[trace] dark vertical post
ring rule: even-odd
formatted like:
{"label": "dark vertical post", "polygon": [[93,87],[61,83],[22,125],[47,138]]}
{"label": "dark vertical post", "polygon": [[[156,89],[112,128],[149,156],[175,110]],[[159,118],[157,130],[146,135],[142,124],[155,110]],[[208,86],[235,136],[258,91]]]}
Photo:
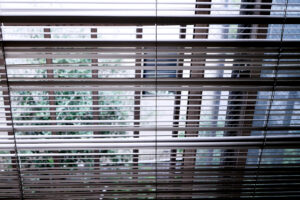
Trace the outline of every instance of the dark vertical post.
{"label": "dark vertical post", "polygon": [[[53,91],[48,91],[49,97],[49,105],[51,106],[55,106],[56,102],[55,101],[55,92]],[[52,120],[56,120],[56,109],[55,107],[51,107],[49,108],[50,112],[50,119]],[[44,38],[46,39],[50,39],[51,37],[51,32],[50,28],[44,28]],[[54,70],[52,69],[47,69],[47,78],[49,79],[53,79],[54,77]],[[46,58],[46,65],[53,64],[53,60],[48,58]],[[57,134],[54,132],[52,132],[52,134]],[[55,123],[51,124],[54,125],[55,125]]]}
{"label": "dark vertical post", "polygon": [[[140,123],[135,120],[140,120],[140,115],[141,109],[140,111],[141,97],[141,91],[135,91],[134,94],[134,118],[135,122],[134,123],[134,127],[139,127],[140,125]],[[139,149],[133,149],[133,171],[138,170],[139,154]],[[143,28],[141,27],[137,27],[136,30],[136,39],[142,39],[143,37],[142,32],[143,34]],[[135,72],[135,79],[139,79],[143,76],[141,76],[142,70],[140,69],[136,69]],[[141,67],[142,65],[142,59],[135,59],[135,66],[137,67]],[[137,51],[136,55],[138,56],[142,55],[142,52],[138,52],[143,50],[141,49],[143,48],[137,47],[136,50]],[[140,133],[138,132],[140,131],[134,131],[134,138],[139,138]],[[134,178],[138,179],[138,173],[136,172],[133,173]]]}
{"label": "dark vertical post", "polygon": [[[202,96],[202,91],[189,91],[188,96],[188,102],[186,118],[187,119],[186,126],[188,128],[195,128],[199,127],[200,114],[201,110]],[[193,179],[193,170],[195,168],[196,160],[197,149],[185,149],[183,155],[183,169],[187,171],[182,174],[186,175],[182,178],[187,179]],[[193,39],[207,39],[209,30],[209,24],[195,24]],[[204,78],[204,70],[190,70],[190,79],[199,79]],[[205,66],[205,59],[200,59],[196,58],[191,60],[191,66]],[[190,130],[185,132],[185,137],[197,137],[199,132]],[[198,9],[202,8],[205,9],[210,9],[212,5],[208,4],[206,5],[196,4],[195,8]],[[210,11],[206,11],[196,10],[194,15],[210,15]],[[202,2],[211,3],[211,0],[196,0],[197,3]],[[193,189],[193,183],[190,184],[190,190],[197,191]],[[201,26],[203,28],[197,28]],[[190,170],[192,173],[188,173]],[[191,196],[192,198],[192,193]]]}
{"label": "dark vertical post", "polygon": [[[100,115],[99,108],[95,106],[99,105],[99,92],[97,91],[92,91],[92,106],[93,104],[92,111],[92,115],[93,120],[98,120],[100,119]],[[100,159],[98,159],[102,156],[99,156],[95,155],[96,158],[94,160],[94,170],[100,169]],[[96,39],[98,38],[97,31],[98,33],[97,28],[91,28],[91,37],[92,39]],[[98,79],[98,73],[99,73],[98,69],[92,69],[92,78],[94,79]],[[94,58],[90,61],[92,62],[91,66],[94,67],[94,66],[97,67],[98,65],[98,59]],[[96,135],[100,134],[100,132],[96,131],[94,131],[93,134]],[[98,150],[94,150],[94,153],[100,153],[100,151]],[[99,176],[102,174],[98,174]]]}
{"label": "dark vertical post", "polygon": [[[250,127],[252,126],[257,96],[257,92],[247,91],[249,92],[241,91],[233,91],[229,92],[228,103],[226,118],[226,127]],[[222,155],[223,159],[221,164],[226,168],[232,168],[232,176],[222,176],[226,179],[234,180],[236,189],[237,187],[238,194],[242,195],[242,191],[239,191],[243,182],[244,173],[236,173],[234,168],[245,168],[246,166],[248,150],[246,149],[225,149]],[[240,39],[248,39],[252,38],[257,39],[266,39],[268,30],[267,31],[268,25],[264,25],[260,24],[256,26],[252,24],[239,24],[238,29],[238,33],[243,33],[243,35],[238,35],[237,38]],[[239,59],[235,61],[242,61],[246,62],[242,64],[237,64],[234,66],[242,66],[246,68],[245,70],[232,70],[232,78],[259,78],[261,72],[258,70],[252,70],[247,67],[247,60]],[[272,3],[272,0],[242,0],[241,9],[258,9],[262,8],[267,9],[271,9],[271,5],[254,5],[255,2],[260,3]],[[251,136],[251,130],[241,130],[239,131],[226,131],[223,136]],[[240,15],[270,15],[270,11],[240,11]],[[259,33],[261,35],[256,35],[255,33]],[[224,182],[225,187],[227,182]],[[251,3],[253,4],[247,4],[247,2]]]}
{"label": "dark vertical post", "polygon": [[[48,96],[49,102],[50,120],[56,120],[56,111],[55,104],[56,106],[55,92],[53,91],[48,91],[49,98]],[[51,29],[49,28],[44,28],[44,38],[47,39],[51,39]],[[52,69],[46,69],[47,79],[53,79],[54,77],[54,70]],[[59,156],[57,157],[53,156],[54,164],[55,167],[59,167],[60,160]],[[53,64],[53,60],[48,58],[46,58],[46,65],[50,65]],[[52,135],[56,135],[57,133],[53,131],[52,130]],[[56,123],[51,123],[51,125],[56,125]],[[57,151],[53,151],[56,153],[57,153]]]}

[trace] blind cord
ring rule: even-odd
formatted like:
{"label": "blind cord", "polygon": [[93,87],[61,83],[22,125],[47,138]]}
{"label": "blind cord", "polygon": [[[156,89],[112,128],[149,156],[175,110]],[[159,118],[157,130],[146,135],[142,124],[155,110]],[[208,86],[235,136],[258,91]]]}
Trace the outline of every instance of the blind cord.
{"label": "blind cord", "polygon": [[256,191],[257,188],[256,188],[258,180],[261,163],[263,152],[266,145],[266,142],[267,138],[266,138],[268,130],[268,126],[270,117],[270,114],[272,106],[274,99],[275,94],[275,90],[277,86],[278,73],[278,69],[280,62],[282,50],[282,47],[284,32],[286,22],[287,8],[288,4],[288,0],[286,0],[285,3],[284,17],[283,20],[280,37],[280,44],[278,53],[277,62],[275,68],[274,79],[271,96],[270,102],[268,106],[267,115],[266,121],[264,129],[264,133],[263,138],[264,136],[262,147],[259,153],[259,158],[257,166],[257,170],[256,174],[254,190],[252,197],[253,198],[255,197]]}
{"label": "blind cord", "polygon": [[5,71],[7,90],[8,95],[9,111],[11,115],[11,120],[13,136],[14,144],[14,148],[16,159],[16,165],[18,176],[19,187],[20,193],[20,199],[23,200],[24,198],[23,187],[23,183],[21,175],[20,159],[18,153],[16,137],[15,132],[14,122],[12,109],[11,96],[10,87],[8,79],[7,66],[6,61],[5,50],[3,40],[2,30],[3,24],[3,22],[0,27],[0,38],[2,43],[1,47],[3,56],[3,62]]}

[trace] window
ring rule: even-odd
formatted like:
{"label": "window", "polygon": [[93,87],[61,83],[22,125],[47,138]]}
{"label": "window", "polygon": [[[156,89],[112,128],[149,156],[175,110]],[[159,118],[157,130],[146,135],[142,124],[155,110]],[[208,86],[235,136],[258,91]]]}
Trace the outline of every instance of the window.
{"label": "window", "polygon": [[0,199],[141,199],[256,198],[299,197],[299,137],[300,129],[299,104],[300,100],[299,63],[299,14],[300,0],[184,0],[155,0],[139,1],[135,0],[103,1],[58,0],[54,1],[4,0],[0,2],[1,39],[0,64],[1,71],[0,114]]}

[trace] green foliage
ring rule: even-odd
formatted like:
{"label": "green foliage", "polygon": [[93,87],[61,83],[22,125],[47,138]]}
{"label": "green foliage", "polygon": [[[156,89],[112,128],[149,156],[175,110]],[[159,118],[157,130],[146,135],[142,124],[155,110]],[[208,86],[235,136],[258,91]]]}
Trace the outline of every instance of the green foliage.
{"label": "green foliage", "polygon": [[[18,123],[18,125],[48,125],[50,124],[38,122],[40,123],[30,122],[37,120],[51,120],[49,105],[52,106],[58,106],[55,110],[55,116],[58,121],[62,120],[71,122],[65,122],[57,123],[57,125],[85,125],[85,122],[73,122],[76,120],[105,120],[109,123],[113,123],[114,120],[125,120],[128,113],[120,109],[120,105],[123,103],[118,94],[122,94],[122,91],[116,92],[98,91],[97,104],[100,105],[105,105],[105,107],[94,109],[91,106],[95,100],[92,97],[92,91],[56,91],[51,93],[46,91],[22,91],[20,92],[15,92],[14,102],[17,102],[14,111],[20,111],[13,117],[18,120],[27,121],[26,123]],[[55,158],[51,155],[46,157],[36,157],[34,160],[30,160],[28,156],[22,158],[22,163],[28,167],[32,166],[41,168],[44,167],[66,167],[93,166],[94,159],[87,157],[69,156],[65,156],[62,158]],[[91,74],[92,70],[81,70],[75,69],[69,70],[59,69],[57,70],[53,70],[54,78],[92,78]],[[105,162],[107,161],[115,163],[122,161],[123,162],[128,162],[131,158],[130,156],[122,155],[108,155],[99,157],[100,162]],[[53,59],[53,64],[60,64],[77,63],[83,66],[85,66],[92,61],[89,59]],[[70,150],[48,151],[42,153],[60,153],[64,154],[79,153],[95,153],[96,151]],[[94,133],[91,131],[77,131],[69,132],[55,132],[56,135],[74,135],[72,134],[89,135]],[[43,131],[41,132],[23,132],[17,134],[28,135],[37,135],[54,134],[50,132]],[[118,134],[125,134],[124,131],[113,132],[107,131],[96,132],[101,135]],[[49,94],[54,95],[55,96],[54,103],[55,105],[50,105],[49,99],[50,99]],[[103,153],[112,153],[116,151],[108,150],[97,150],[96,152]],[[43,78],[46,78],[48,72],[36,70],[38,73],[43,75]],[[36,153],[38,156],[39,151],[31,151],[23,151],[20,153]],[[95,111],[97,114],[97,119],[93,118]],[[44,63],[44,60],[40,60],[39,63]],[[18,107],[22,105],[22,109]],[[78,106],[76,107],[68,107],[70,106]],[[31,106],[27,108],[26,106]]]}

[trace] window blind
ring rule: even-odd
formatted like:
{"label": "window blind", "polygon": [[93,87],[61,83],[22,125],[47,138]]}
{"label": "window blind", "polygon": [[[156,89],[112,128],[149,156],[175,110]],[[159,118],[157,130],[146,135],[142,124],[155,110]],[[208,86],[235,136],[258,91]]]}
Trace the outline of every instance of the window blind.
{"label": "window blind", "polygon": [[182,1],[176,0],[136,1],[132,0],[104,1],[93,1],[59,0],[55,1],[1,0],[0,5],[1,36],[0,67],[1,83],[0,106],[0,199],[196,199],[217,198],[221,199],[252,198],[296,198],[300,196],[299,144],[300,140],[300,73],[299,69],[300,43],[300,21],[299,14],[300,0],[188,0]]}

